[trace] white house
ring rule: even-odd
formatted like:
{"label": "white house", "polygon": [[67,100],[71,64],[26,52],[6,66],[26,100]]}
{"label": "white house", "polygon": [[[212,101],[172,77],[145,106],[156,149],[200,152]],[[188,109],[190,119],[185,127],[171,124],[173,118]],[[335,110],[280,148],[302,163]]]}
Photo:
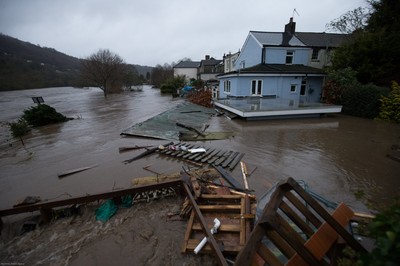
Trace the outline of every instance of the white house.
{"label": "white house", "polygon": [[296,24],[292,17],[287,25],[286,23],[284,32],[272,32],[250,31],[238,56],[235,62],[233,71],[218,75],[220,84],[219,89],[219,98],[242,97],[258,97],[281,98],[303,102],[319,102],[322,94],[322,87],[325,74],[322,69],[325,65],[329,64],[330,54],[332,50],[345,41],[345,35],[341,34],[313,33],[296,33],[295,28]]}
{"label": "white house", "polygon": [[187,82],[191,80],[192,79],[197,79],[198,75],[198,70],[200,66],[200,62],[192,61],[181,61],[173,67],[174,75],[175,76],[185,76]]}

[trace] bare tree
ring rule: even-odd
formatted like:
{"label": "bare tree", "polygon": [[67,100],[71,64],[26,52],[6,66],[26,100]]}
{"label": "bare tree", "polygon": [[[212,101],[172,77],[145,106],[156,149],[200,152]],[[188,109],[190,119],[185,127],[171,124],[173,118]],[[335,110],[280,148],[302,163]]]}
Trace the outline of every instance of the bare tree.
{"label": "bare tree", "polygon": [[84,60],[82,64],[82,75],[85,80],[103,90],[105,98],[109,92],[120,91],[122,88],[125,70],[125,65],[123,59],[118,55],[109,51],[108,49],[100,49],[99,51],[91,55]]}
{"label": "bare tree", "polygon": [[338,18],[332,21],[326,25],[326,30],[331,31],[345,33],[349,34],[364,29],[367,23],[367,21],[370,15],[368,11],[368,9],[360,7],[357,8],[351,11],[349,11]]}

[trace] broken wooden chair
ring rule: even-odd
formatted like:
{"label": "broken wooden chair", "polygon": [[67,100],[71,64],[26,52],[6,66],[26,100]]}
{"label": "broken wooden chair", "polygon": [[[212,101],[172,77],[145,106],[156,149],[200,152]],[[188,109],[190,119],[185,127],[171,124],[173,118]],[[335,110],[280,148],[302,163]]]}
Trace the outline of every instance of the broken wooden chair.
{"label": "broken wooden chair", "polygon": [[342,202],[331,215],[299,185],[293,178],[289,178],[286,182],[282,182],[278,185],[269,202],[265,207],[263,214],[255,226],[246,244],[236,258],[235,265],[334,265],[337,258],[338,243],[342,240],[354,250],[360,252],[366,252],[365,248],[345,229],[354,213]]}

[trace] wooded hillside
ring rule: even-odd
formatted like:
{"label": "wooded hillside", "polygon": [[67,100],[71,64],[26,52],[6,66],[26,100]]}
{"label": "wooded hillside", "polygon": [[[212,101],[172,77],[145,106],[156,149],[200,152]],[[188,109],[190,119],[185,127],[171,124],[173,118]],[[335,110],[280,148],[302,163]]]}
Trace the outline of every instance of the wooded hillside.
{"label": "wooded hillside", "polygon": [[[50,87],[69,86],[85,86],[88,84],[82,84],[80,77],[81,59],[70,56],[60,52],[52,48],[42,47],[26,42],[17,39],[0,33],[0,91]],[[136,69],[138,74],[146,76],[147,72],[151,72],[151,67],[135,65],[128,66]]]}

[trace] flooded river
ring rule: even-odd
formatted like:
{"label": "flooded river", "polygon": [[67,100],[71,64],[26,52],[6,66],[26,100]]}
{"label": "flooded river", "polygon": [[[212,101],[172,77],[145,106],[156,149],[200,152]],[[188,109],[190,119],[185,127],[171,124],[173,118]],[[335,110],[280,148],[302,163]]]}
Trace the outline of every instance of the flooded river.
{"label": "flooded river", "polygon": [[[0,92],[1,149],[0,166],[0,208],[8,208],[18,200],[30,195],[39,196],[43,199],[65,198],[130,187],[132,178],[153,175],[142,168],[151,164],[151,169],[161,173],[172,173],[180,170],[183,163],[178,160],[153,155],[129,164],[121,163],[142,151],[119,153],[118,148],[122,146],[139,145],[157,145],[166,142],[159,140],[120,136],[120,132],[136,123],[141,122],[180,103],[185,100],[160,95],[159,90],[145,86],[143,91],[130,92],[104,97],[102,91],[96,88],[80,89],[67,87],[5,92]],[[354,194],[363,195],[363,199],[378,203],[387,202],[394,196],[399,194],[400,182],[400,163],[385,157],[392,144],[400,144],[400,127],[393,124],[340,115],[316,119],[305,119],[262,121],[245,121],[238,119],[230,120],[225,117],[215,117],[211,118],[209,131],[232,131],[236,133],[236,137],[226,140],[201,142],[205,147],[218,147],[246,153],[244,159],[249,171],[254,171],[249,180],[249,184],[259,197],[277,181],[290,176],[307,182],[311,189],[332,201],[343,201],[354,207],[363,208]],[[19,141],[12,139],[6,123],[20,118],[24,109],[34,105],[31,96],[42,96],[47,104],[53,107],[59,112],[75,119],[65,123],[36,128],[24,138],[27,149],[23,149]],[[74,169],[96,165],[92,169],[60,179],[56,174]],[[241,182],[240,168],[236,167],[232,173]]]}

